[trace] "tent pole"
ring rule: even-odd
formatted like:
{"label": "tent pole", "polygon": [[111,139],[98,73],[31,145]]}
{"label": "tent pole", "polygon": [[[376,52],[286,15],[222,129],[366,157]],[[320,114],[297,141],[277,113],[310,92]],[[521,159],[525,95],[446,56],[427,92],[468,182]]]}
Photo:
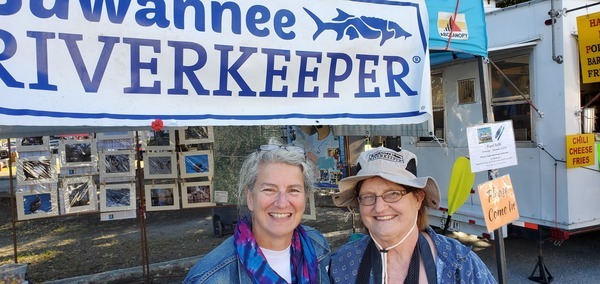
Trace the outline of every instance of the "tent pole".
{"label": "tent pole", "polygon": [[13,184],[12,161],[12,154],[10,144],[11,140],[12,139],[8,138],[8,146],[9,144],[8,151],[9,155],[8,162],[9,179],[10,195],[10,202],[12,218],[12,235],[13,243],[14,263],[18,263],[17,239],[16,232],[16,216],[15,218],[16,212],[16,201],[14,189]]}
{"label": "tent pole", "polygon": [[[483,118],[483,123],[494,123],[494,118],[491,106],[491,96],[487,95],[491,93],[489,78],[489,71],[483,57],[478,56],[478,64],[480,84],[481,101]],[[498,272],[498,283],[502,284],[507,283],[505,248],[503,236],[503,227],[494,230],[494,237],[496,253],[495,252]],[[498,174],[498,169],[493,169],[488,171],[488,179],[492,180],[496,178]]]}
{"label": "tent pole", "polygon": [[138,147],[139,137],[139,133],[140,132],[136,131],[135,137],[135,146],[137,158],[137,172],[136,176],[137,178],[139,202],[139,217],[140,223],[141,245],[142,260],[143,274],[144,283],[149,283],[149,273],[148,252],[147,239],[146,224],[145,220],[146,216],[144,208],[145,208],[145,200],[143,181],[143,171],[141,163],[143,157],[141,151],[142,150]]}

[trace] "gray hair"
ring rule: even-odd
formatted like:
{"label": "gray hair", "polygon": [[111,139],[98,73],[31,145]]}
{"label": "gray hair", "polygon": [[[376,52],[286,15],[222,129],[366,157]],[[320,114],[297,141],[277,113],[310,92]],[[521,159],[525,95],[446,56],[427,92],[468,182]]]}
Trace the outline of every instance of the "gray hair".
{"label": "gray hair", "polygon": [[238,186],[238,204],[239,216],[243,216],[249,212],[246,203],[246,189],[252,191],[259,175],[261,166],[265,164],[278,163],[283,163],[294,166],[298,166],[302,171],[304,179],[304,188],[307,195],[314,193],[316,180],[315,171],[315,165],[307,158],[305,154],[295,151],[286,149],[286,146],[281,146],[273,150],[257,150],[249,155],[244,162],[240,170]]}

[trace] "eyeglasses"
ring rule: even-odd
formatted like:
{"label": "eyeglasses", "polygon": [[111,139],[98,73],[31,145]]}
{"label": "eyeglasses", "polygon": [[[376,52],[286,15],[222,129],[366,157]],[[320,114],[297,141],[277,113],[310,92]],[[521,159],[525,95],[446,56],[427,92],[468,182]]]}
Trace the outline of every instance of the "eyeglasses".
{"label": "eyeglasses", "polygon": [[378,196],[379,195],[370,194],[360,195],[356,198],[361,205],[368,206],[375,204],[376,202],[377,197],[381,197],[385,202],[390,203],[394,203],[402,199],[402,197],[409,193],[409,191],[407,190],[391,190],[393,191],[388,191]]}
{"label": "eyeglasses", "polygon": [[280,149],[284,149],[291,152],[296,152],[304,155],[306,153],[305,152],[304,148],[296,146],[279,145],[273,144],[268,144],[264,145],[261,145],[258,150],[261,151],[271,151]]}

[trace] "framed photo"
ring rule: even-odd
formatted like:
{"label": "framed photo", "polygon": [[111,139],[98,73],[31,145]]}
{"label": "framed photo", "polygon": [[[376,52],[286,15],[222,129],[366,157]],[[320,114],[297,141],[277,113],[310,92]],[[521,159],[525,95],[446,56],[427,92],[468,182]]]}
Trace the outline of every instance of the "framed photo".
{"label": "framed photo", "polygon": [[100,184],[100,212],[133,210],[136,209],[136,198],[135,187],[134,183],[122,183],[118,184]]}
{"label": "framed photo", "polygon": [[211,198],[212,194],[212,185],[210,181],[205,181],[201,182],[182,183],[182,208],[189,208],[211,206],[215,205]]}
{"label": "framed photo", "polygon": [[145,189],[146,211],[174,210],[179,209],[179,192],[176,184],[153,184],[151,185],[145,185]]}
{"label": "framed photo", "polygon": [[210,150],[203,151],[180,152],[179,160],[182,178],[203,177],[213,175],[213,156]]}
{"label": "framed photo", "polygon": [[303,219],[312,220],[316,220],[316,214],[315,197],[315,193],[309,194],[307,193],[308,200],[307,201],[305,211],[303,215]]}
{"label": "framed photo", "polygon": [[47,156],[34,156],[30,157],[18,158],[16,172],[18,185],[27,185],[45,183],[56,183],[58,180],[56,168],[56,160]]}
{"label": "framed photo", "polygon": [[133,139],[135,138],[134,133],[133,131],[124,131],[120,132],[110,132],[96,133],[96,140],[105,140],[124,139]]}
{"label": "framed photo", "polygon": [[177,178],[177,163],[175,153],[171,152],[145,152],[143,156],[144,166],[144,179],[160,179]]}
{"label": "framed photo", "polygon": [[18,139],[16,149],[18,152],[33,151],[50,151],[49,140],[49,136],[36,136],[34,137],[25,137]]}
{"label": "framed photo", "polygon": [[116,151],[109,151],[100,153],[99,158],[99,171],[101,177],[122,177],[135,176],[135,154],[134,150],[120,150]]}
{"label": "framed photo", "polygon": [[93,135],[93,132],[92,134],[88,133],[77,133],[75,134],[64,134],[54,136],[57,137],[61,139],[62,140],[77,140],[92,139]]}
{"label": "framed photo", "polygon": [[60,147],[61,164],[64,166],[90,166],[95,164],[96,162],[94,159],[97,154],[96,145],[91,139],[83,139],[81,140],[62,140],[59,147]]}
{"label": "framed photo", "polygon": [[73,213],[91,211],[97,211],[97,190],[94,182],[92,176],[64,178],[62,182],[62,191],[64,203],[64,209],[66,214]]}
{"label": "framed photo", "polygon": [[191,126],[184,129],[179,129],[179,144],[191,144],[206,143],[210,143],[214,142],[213,127],[211,126]]}
{"label": "framed photo", "polygon": [[59,211],[57,199],[57,193],[56,189],[52,190],[47,188],[40,187],[39,189],[16,192],[16,198],[17,216],[18,220],[25,220],[55,216],[59,215]]}
{"label": "framed photo", "polygon": [[142,143],[145,150],[175,150],[175,139],[173,130],[161,130],[159,131],[143,131]]}

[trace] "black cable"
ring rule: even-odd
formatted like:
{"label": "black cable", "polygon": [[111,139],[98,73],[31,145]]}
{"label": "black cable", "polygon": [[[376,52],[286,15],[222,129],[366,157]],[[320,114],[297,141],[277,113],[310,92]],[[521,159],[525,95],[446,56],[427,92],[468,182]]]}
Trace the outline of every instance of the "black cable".
{"label": "black cable", "polygon": [[[540,145],[538,145],[538,149],[539,148],[548,154],[555,162],[555,163],[558,162],[566,163],[566,161],[562,160],[558,160],[543,147]],[[600,172],[600,170],[595,169],[587,167],[581,167],[581,168],[598,172]]]}

